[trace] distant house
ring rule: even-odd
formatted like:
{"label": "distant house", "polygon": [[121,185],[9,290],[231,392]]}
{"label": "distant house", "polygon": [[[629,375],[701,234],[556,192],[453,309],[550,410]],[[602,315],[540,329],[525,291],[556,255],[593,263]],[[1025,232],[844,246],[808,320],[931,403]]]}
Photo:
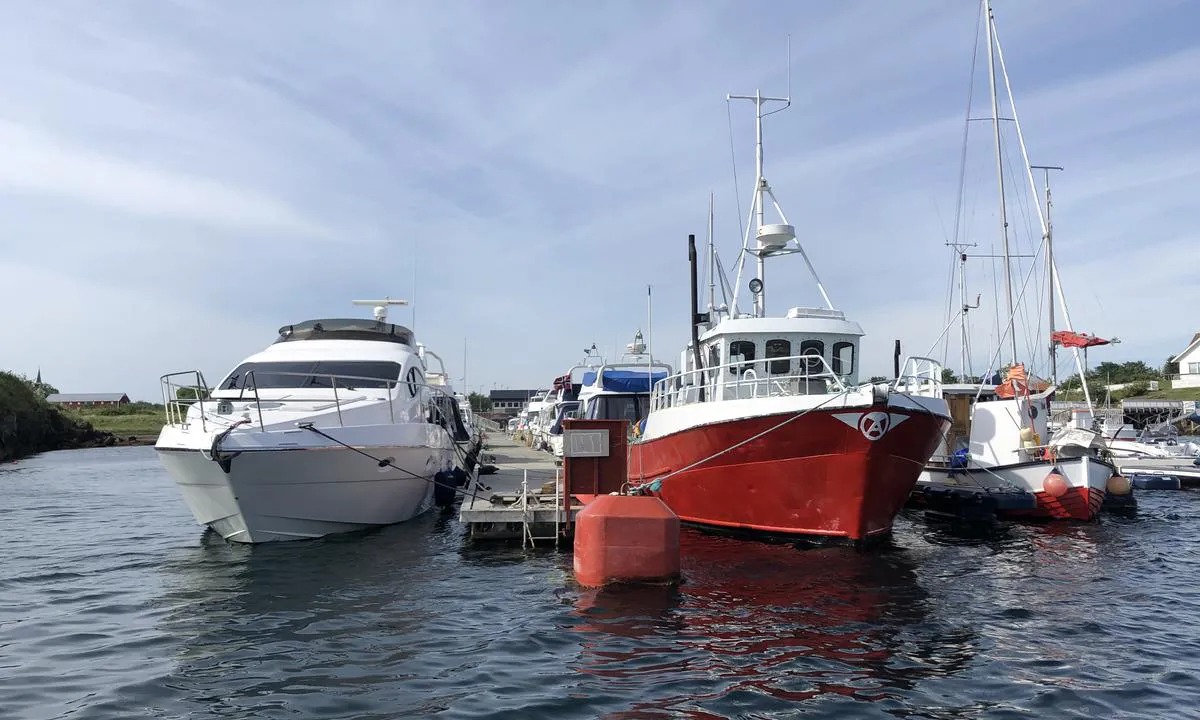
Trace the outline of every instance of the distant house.
{"label": "distant house", "polygon": [[1200,333],[1196,333],[1187,347],[1173,358],[1173,362],[1177,363],[1179,375],[1173,379],[1173,388],[1195,388],[1200,387]]}
{"label": "distant house", "polygon": [[528,404],[530,398],[540,392],[536,390],[492,390],[489,394],[492,404],[492,412],[515,415]]}
{"label": "distant house", "polygon": [[60,393],[50,395],[45,399],[48,403],[70,408],[97,407],[113,407],[131,403],[127,394],[121,393]]}

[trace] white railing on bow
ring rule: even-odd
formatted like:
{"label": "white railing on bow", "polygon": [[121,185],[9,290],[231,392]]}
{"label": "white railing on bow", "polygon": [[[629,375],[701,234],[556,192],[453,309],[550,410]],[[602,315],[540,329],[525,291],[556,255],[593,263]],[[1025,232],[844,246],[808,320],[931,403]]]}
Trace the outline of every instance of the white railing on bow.
{"label": "white railing on bow", "polygon": [[944,367],[937,361],[928,357],[913,356],[907,358],[898,377],[894,381],[893,387],[894,391],[914,395],[940,397],[942,393]]}
{"label": "white railing on bow", "polygon": [[[723,365],[685,371],[670,376],[656,383],[651,391],[651,411],[659,410],[693,403],[844,392],[847,388],[844,378],[836,373],[821,355],[796,355],[755,360],[734,361]],[[787,362],[787,373],[770,373],[771,366]],[[761,372],[755,367],[764,367],[768,372]]]}
{"label": "white railing on bow", "polygon": [[[287,393],[284,397],[260,397],[254,370],[248,370],[240,387],[211,390],[207,387],[199,370],[168,373],[160,378],[168,425],[189,425],[188,412],[192,405],[199,405],[199,420],[202,431],[207,431],[207,424],[213,423],[222,428],[232,424],[228,412],[221,413],[222,404],[245,403],[256,411],[259,428],[264,427],[263,410],[264,402],[270,411],[292,403],[329,400],[327,405],[313,410],[317,412],[334,408],[339,427],[344,427],[343,406],[366,399],[377,401],[387,400],[389,423],[396,424],[396,402],[419,402],[420,415],[430,422],[441,424],[453,435],[453,417],[447,414],[437,400],[442,399],[451,407],[457,400],[442,388],[424,383],[405,380],[341,374],[270,370],[263,373],[275,376],[294,376],[327,381],[328,385],[314,385],[307,387],[261,388],[265,392]],[[360,394],[347,397],[348,392],[377,391],[377,397],[365,398]],[[181,383],[176,378],[193,378],[191,383]],[[211,392],[223,392],[223,397],[210,397]],[[358,387],[363,383],[370,383],[372,387]]]}

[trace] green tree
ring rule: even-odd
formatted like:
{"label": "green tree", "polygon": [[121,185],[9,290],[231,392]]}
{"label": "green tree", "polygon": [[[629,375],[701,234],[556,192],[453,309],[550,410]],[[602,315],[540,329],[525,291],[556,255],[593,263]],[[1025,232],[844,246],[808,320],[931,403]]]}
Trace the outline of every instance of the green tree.
{"label": "green tree", "polygon": [[472,391],[468,396],[470,406],[473,412],[491,412],[493,408],[492,400],[487,396]]}
{"label": "green tree", "polygon": [[884,376],[872,376],[869,380],[870,383],[884,383],[889,382],[892,380]]}
{"label": "green tree", "polygon": [[[181,387],[176,390],[176,398],[180,400],[195,400],[197,397],[197,388],[189,387]],[[201,399],[209,399],[210,395],[210,389],[200,389]]]}
{"label": "green tree", "polygon": [[943,368],[942,373],[941,382],[950,384],[959,382],[959,379],[955,373],[949,368]]}
{"label": "green tree", "polygon": [[1179,363],[1175,360],[1175,356],[1172,355],[1167,358],[1161,369],[1161,374],[1165,377],[1171,376],[1179,374]]}

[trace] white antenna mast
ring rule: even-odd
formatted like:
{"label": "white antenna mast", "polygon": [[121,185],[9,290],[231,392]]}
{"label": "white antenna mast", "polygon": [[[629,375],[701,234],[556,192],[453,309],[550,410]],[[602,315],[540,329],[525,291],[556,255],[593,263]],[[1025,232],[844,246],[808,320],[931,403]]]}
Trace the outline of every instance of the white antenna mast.
{"label": "white antenna mast", "polygon": [[[764,175],[763,161],[762,118],[786,109],[791,106],[790,91],[790,35],[788,41],[788,67],[789,97],[764,97],[759,90],[753,95],[727,95],[727,101],[736,99],[754,101],[756,110],[756,176],[754,197],[750,209],[750,219],[756,219],[755,224],[747,223],[732,304],[736,307],[747,254],[754,255],[756,259],[756,276],[750,283],[754,297],[755,317],[765,317],[765,258],[794,253],[800,253],[827,306],[834,308],[815,270],[795,236],[795,228],[789,223]],[[777,224],[765,224],[765,203],[768,196],[782,222]],[[784,103],[782,107],[764,114],[763,105],[770,102]],[[755,230],[756,245],[751,249],[750,236],[752,226]]]}
{"label": "white antenna mast", "polygon": [[374,317],[377,322],[386,322],[389,306],[401,306],[408,305],[408,301],[386,297],[381,300],[353,300],[351,304],[362,306],[374,306]]}

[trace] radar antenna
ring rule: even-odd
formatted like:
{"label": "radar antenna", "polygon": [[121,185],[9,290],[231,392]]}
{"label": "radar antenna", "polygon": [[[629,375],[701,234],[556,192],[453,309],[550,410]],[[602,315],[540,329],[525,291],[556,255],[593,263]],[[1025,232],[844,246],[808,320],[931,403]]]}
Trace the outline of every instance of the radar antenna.
{"label": "radar antenna", "polygon": [[373,314],[376,321],[381,322],[385,322],[387,318],[388,307],[393,305],[398,306],[403,306],[408,305],[408,301],[386,297],[381,300],[353,300],[351,304],[363,306],[374,306]]}

